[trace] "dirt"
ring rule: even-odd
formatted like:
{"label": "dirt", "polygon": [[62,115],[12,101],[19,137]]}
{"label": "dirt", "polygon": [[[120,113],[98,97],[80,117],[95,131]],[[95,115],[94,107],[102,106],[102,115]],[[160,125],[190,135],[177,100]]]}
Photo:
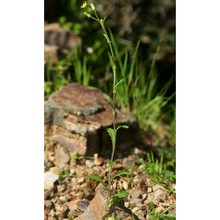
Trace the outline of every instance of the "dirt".
{"label": "dirt", "polygon": [[[95,195],[95,191],[98,183],[88,178],[88,175],[93,174],[97,174],[107,182],[106,163],[106,159],[101,157],[97,154],[89,158],[85,156],[77,156],[72,153],[61,146],[46,139],[45,144],[44,172],[48,174],[48,172],[55,174],[54,183],[52,180],[52,188],[51,185],[51,179],[49,180],[50,187],[44,189],[44,219],[50,220],[73,219],[78,217],[84,213],[88,208]],[[132,219],[132,215],[138,217],[135,219],[146,219],[150,220],[152,211],[155,209],[157,213],[170,215],[175,214],[176,207],[175,188],[175,184],[169,183],[169,187],[165,187],[161,184],[157,184],[153,182],[150,176],[142,171],[142,166],[139,160],[145,153],[141,149],[133,148],[128,155],[120,158],[116,160],[115,170],[126,169],[132,172],[132,177],[122,177],[114,181],[112,185],[113,188],[122,189],[128,192],[128,196],[122,205],[123,208],[117,207],[112,214],[109,211],[109,215],[115,214],[121,219]],[[48,185],[46,178],[45,180],[45,185]],[[60,175],[57,180],[56,175]]]}

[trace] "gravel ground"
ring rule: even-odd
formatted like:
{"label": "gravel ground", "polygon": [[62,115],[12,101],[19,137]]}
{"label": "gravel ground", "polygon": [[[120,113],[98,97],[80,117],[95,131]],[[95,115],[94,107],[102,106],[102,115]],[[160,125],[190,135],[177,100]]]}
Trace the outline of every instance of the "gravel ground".
{"label": "gravel ground", "polygon": [[[96,174],[106,180],[106,163],[104,159],[95,154],[93,158],[79,157],[74,160],[72,154],[62,147],[58,145],[45,140],[44,173],[45,171],[44,198],[44,220],[55,220],[73,219],[79,216],[86,210],[94,196],[97,183],[87,177],[89,174]],[[128,169],[132,171],[132,177],[121,177],[120,179],[116,179],[112,186],[115,188],[122,188],[128,192],[128,196],[123,205],[125,209],[130,210],[141,220],[144,219],[151,220],[150,214],[154,208],[158,213],[167,214],[175,214],[176,208],[176,203],[175,184],[170,183],[169,189],[159,184],[155,184],[151,179],[151,177],[142,171],[139,160],[143,152],[139,149],[133,149],[129,155],[121,159],[116,160],[117,164],[114,168],[115,170]],[[128,220],[131,219],[131,215],[122,214],[118,208],[115,212],[119,218]]]}

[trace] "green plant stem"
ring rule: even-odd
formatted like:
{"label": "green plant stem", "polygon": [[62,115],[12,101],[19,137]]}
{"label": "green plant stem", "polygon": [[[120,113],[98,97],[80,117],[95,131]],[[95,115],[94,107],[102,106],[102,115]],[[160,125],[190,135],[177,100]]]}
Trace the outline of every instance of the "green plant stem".
{"label": "green plant stem", "polygon": [[[94,13],[95,17],[94,17],[89,14],[85,12],[84,14],[88,17],[96,21],[98,21],[103,31],[103,34],[109,46],[110,52],[111,58],[110,56],[110,61],[113,73],[113,90],[112,99],[113,103],[112,105],[113,123],[113,134],[114,136],[112,145],[111,162],[113,162],[114,158],[115,151],[116,147],[116,135],[117,131],[116,126],[116,113],[115,109],[116,95],[116,66],[115,55],[113,49],[112,43],[108,34],[106,30],[104,22],[105,21],[105,17],[104,19],[100,19],[93,4],[90,4],[90,6],[92,10]],[[109,167],[108,178],[108,185],[109,191],[111,186],[111,181],[112,167]]]}
{"label": "green plant stem", "polygon": [[104,20],[99,18],[98,14],[97,13],[95,9],[95,14],[96,18],[99,22],[101,26],[105,37],[109,46],[112,59],[112,63],[113,77],[113,93],[112,97],[113,103],[112,109],[113,107],[113,122],[114,138],[114,142],[112,148],[111,161],[113,161],[116,147],[116,113],[115,109],[116,95],[116,69],[115,56],[113,50],[112,44],[105,27]]}

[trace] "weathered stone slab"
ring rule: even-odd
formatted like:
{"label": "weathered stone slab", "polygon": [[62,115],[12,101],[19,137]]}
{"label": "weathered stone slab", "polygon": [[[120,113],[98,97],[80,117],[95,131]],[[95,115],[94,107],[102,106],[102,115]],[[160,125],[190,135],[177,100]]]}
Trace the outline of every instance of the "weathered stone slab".
{"label": "weathered stone slab", "polygon": [[97,220],[104,219],[104,217],[108,214],[108,210],[109,206],[108,201],[109,200],[107,191],[102,187],[99,187],[99,188],[96,192],[95,196],[88,207],[85,212],[75,219],[78,220]]}
{"label": "weathered stone slab", "polygon": [[[106,132],[106,128],[112,126],[112,111],[110,105],[105,101],[111,102],[110,98],[109,98],[97,90],[87,88],[76,83],[72,83],[64,87],[57,92],[53,93],[45,103],[45,135],[49,137],[56,142],[72,151],[76,151],[81,155],[92,155],[95,153],[100,153],[100,151],[110,147],[110,138]],[[116,120],[117,124],[125,124],[129,125],[130,129],[121,129],[117,139],[119,144],[122,140],[120,137],[126,138],[126,141],[133,138],[136,130],[138,128],[136,119],[130,116],[123,114],[117,109]]]}

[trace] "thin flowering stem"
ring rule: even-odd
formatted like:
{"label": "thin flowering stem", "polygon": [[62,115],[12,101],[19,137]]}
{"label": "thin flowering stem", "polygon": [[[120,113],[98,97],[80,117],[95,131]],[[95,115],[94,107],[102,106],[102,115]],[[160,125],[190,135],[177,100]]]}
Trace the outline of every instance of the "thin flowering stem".
{"label": "thin flowering stem", "polygon": [[90,15],[90,19],[91,18],[99,22],[101,27],[103,31],[103,34],[106,39],[107,42],[109,46],[112,59],[111,66],[112,66],[113,74],[113,98],[112,96],[113,102],[113,107],[112,105],[113,111],[113,124],[114,136],[114,140],[112,148],[111,161],[113,161],[116,147],[116,113],[115,109],[116,95],[116,68],[115,57],[112,45],[112,43],[106,30],[105,24],[104,23],[105,19],[100,19],[95,8],[94,4],[92,3],[91,2],[90,6],[95,15],[95,19],[94,17]]}
{"label": "thin flowering stem", "polygon": [[[113,124],[113,137],[111,136],[112,141],[112,145],[111,162],[112,163],[114,159],[114,157],[116,146],[116,135],[117,131],[116,126],[116,110],[115,112],[116,107],[115,102],[116,104],[116,66],[115,55],[113,50],[112,43],[108,34],[106,30],[105,23],[105,18],[101,20],[97,13],[96,9],[93,3],[91,3],[90,6],[91,9],[94,13],[94,17],[90,14],[86,12],[84,12],[84,15],[96,21],[98,21],[101,27],[103,32],[103,36],[104,36],[109,46],[110,52],[111,58],[110,56],[110,61],[113,73],[113,85],[112,104]],[[110,165],[108,175],[108,187],[110,191],[111,183],[112,165]],[[87,7],[87,3],[85,1],[81,7],[81,8],[85,8]]]}

